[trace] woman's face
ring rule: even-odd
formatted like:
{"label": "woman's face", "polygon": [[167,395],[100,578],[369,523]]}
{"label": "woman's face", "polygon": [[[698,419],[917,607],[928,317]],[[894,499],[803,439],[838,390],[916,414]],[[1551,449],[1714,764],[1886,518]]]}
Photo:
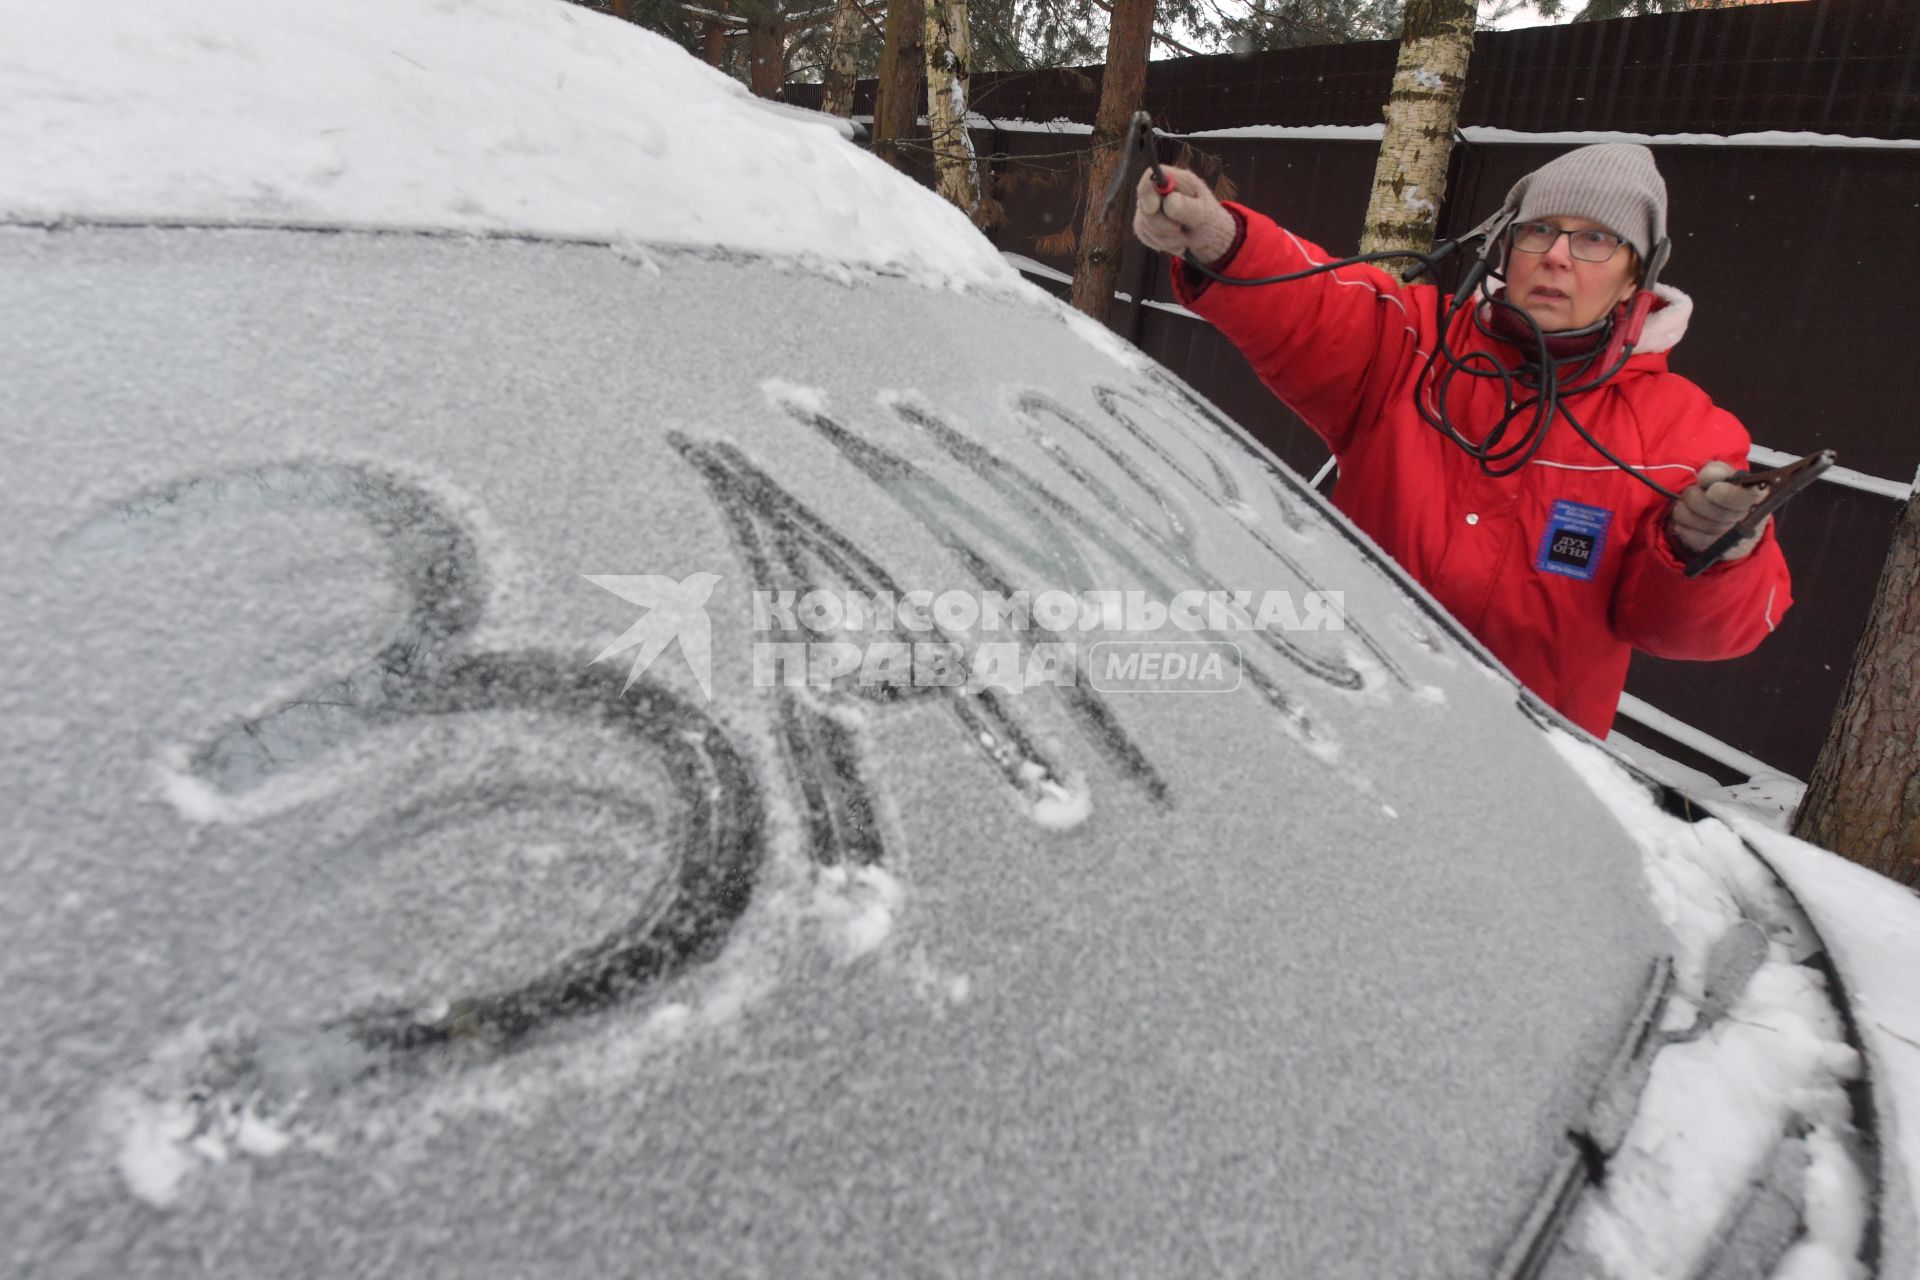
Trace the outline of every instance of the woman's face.
{"label": "woman's face", "polygon": [[[1528,252],[1510,240],[1506,257],[1506,300],[1526,310],[1546,333],[1580,329],[1594,323],[1636,292],[1635,255],[1631,247],[1621,242],[1605,262],[1588,261],[1574,255],[1571,235],[1558,235],[1544,252]],[[1601,224],[1581,217],[1556,215],[1532,220],[1527,226],[1545,224],[1563,232],[1607,231]]]}

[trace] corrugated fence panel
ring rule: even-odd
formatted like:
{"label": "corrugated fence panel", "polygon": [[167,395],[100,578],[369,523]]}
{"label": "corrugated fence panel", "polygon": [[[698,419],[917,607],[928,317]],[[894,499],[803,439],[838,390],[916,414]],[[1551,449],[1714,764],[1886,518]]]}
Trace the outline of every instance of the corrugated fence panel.
{"label": "corrugated fence panel", "polygon": [[[1920,5],[1907,0],[1804,0],[1479,34],[1462,107],[1462,123],[1537,132],[1573,129],[1724,133],[1778,130],[1838,133],[1857,137],[1904,138],[1920,132],[1916,65],[1920,57]],[[1248,125],[1367,125],[1381,122],[1398,42],[1383,41],[1161,61],[1150,64],[1145,104],[1163,128],[1177,132]],[[972,95],[979,111],[1009,119],[1093,121],[1101,67],[974,75]],[[790,85],[782,93],[791,101],[817,107],[819,85]],[[860,83],[855,112],[871,114],[873,81]]]}

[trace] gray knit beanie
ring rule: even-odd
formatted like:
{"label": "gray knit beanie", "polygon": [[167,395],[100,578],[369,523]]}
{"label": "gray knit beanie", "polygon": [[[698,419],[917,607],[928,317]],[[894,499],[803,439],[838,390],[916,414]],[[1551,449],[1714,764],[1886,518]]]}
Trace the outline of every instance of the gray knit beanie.
{"label": "gray knit beanie", "polygon": [[1530,221],[1559,214],[1591,219],[1624,238],[1636,250],[1643,265],[1652,261],[1655,247],[1666,239],[1667,197],[1665,185],[1648,147],[1627,143],[1607,143],[1582,147],[1564,154],[1521,178],[1510,191],[1505,206],[1515,210],[1514,221]]}

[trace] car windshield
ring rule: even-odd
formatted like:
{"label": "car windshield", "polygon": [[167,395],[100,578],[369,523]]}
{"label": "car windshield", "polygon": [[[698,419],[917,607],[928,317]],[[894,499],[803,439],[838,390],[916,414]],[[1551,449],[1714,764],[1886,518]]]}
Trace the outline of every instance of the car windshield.
{"label": "car windshield", "polygon": [[[1496,1268],[1645,997],[1663,945],[1622,830],[1535,731],[1520,695],[1319,499],[1167,375],[1020,291],[960,290],[743,254],[405,234],[73,227],[0,232],[0,281],[16,321],[0,353],[7,458],[0,707],[30,753],[0,784],[9,823],[0,951],[0,1202],[44,1206],[9,1229],[24,1257],[57,1251],[75,1274],[369,1274],[393,1257],[435,1257],[448,1273],[807,1274],[1098,1274],[1478,1275]],[[840,606],[914,593],[948,611],[880,635]],[[1027,599],[1034,620],[993,631],[964,598]],[[1173,611],[1176,595],[1209,592],[1243,611]],[[970,681],[900,677],[957,660]]]}

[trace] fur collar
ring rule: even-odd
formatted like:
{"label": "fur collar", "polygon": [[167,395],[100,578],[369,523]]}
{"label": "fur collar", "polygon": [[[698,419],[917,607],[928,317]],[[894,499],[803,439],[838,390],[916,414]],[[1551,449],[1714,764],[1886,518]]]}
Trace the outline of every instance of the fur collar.
{"label": "fur collar", "polygon": [[1687,330],[1693,310],[1693,302],[1690,296],[1667,284],[1657,282],[1653,291],[1658,301],[1643,326],[1641,343],[1636,349],[1636,354],[1665,353],[1676,346]]}

